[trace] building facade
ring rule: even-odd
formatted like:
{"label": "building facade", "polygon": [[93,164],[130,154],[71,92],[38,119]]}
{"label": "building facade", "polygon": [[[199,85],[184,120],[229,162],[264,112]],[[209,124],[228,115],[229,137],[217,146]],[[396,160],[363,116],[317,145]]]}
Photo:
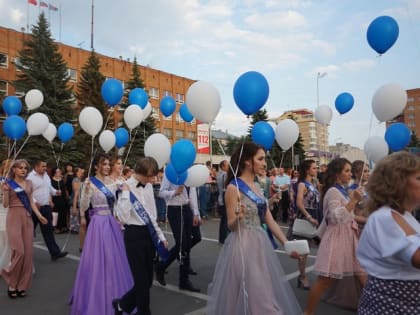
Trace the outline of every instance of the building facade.
{"label": "building facade", "polygon": [[315,160],[320,163],[326,163],[331,157],[329,150],[329,143],[328,139],[329,137],[328,126],[320,124],[316,120],[313,112],[307,109],[298,109],[296,110],[286,111],[279,117],[271,120],[277,123],[285,119],[293,119],[297,123],[303,143],[303,147],[306,153],[307,157]]}
{"label": "building facade", "polygon": [[[188,89],[195,81],[190,79],[147,67],[139,65],[139,70],[152,107],[152,114],[159,132],[165,134],[172,143],[181,138],[190,139],[197,147],[197,127],[194,119],[191,123],[184,122],[180,116],[179,112],[179,108],[185,101],[185,96]],[[22,49],[25,36],[30,36],[30,34],[0,27],[0,91],[6,95],[12,95],[23,96],[25,91],[16,91],[11,82],[15,81],[17,72],[16,65],[19,62],[18,51]],[[70,78],[70,84],[75,88],[72,90],[77,91],[77,85],[80,78],[82,69],[89,57],[90,51],[85,50],[60,43],[55,43],[58,45],[58,49],[67,65]],[[133,63],[128,60],[97,54],[101,64],[100,72],[107,78],[114,78],[119,80],[124,84],[131,79]],[[171,116],[166,117],[161,114],[159,108],[160,100],[166,96],[171,96],[175,99],[177,106],[176,111]],[[115,109],[114,114],[115,125],[121,125],[122,113]],[[73,109],[79,111],[76,100]]]}

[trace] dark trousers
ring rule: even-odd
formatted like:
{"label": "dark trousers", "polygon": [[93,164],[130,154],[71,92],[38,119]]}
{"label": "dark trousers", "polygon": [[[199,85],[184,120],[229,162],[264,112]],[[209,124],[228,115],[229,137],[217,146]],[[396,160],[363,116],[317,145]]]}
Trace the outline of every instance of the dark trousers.
{"label": "dark trousers", "polygon": [[226,206],[224,205],[219,205],[220,222],[219,225],[219,243],[224,244],[224,242],[229,232],[227,224],[227,217]]}
{"label": "dark trousers", "polygon": [[126,313],[131,313],[137,306],[138,314],[145,315],[151,314],[150,307],[150,290],[153,280],[153,260],[155,251],[153,243],[148,230],[147,226],[130,225],[125,226],[124,239],[127,257],[133,277],[134,285],[120,300],[119,305]]}
{"label": "dark trousers", "polygon": [[[39,210],[40,210],[41,214],[48,220],[48,223],[44,225],[40,223],[40,227],[43,238],[46,245],[51,256],[52,257],[56,257],[62,252],[56,242],[54,234],[54,228],[52,224],[52,211],[51,206],[47,205],[45,206],[41,206]],[[39,222],[37,217],[33,213],[34,230],[36,229],[38,222]]]}
{"label": "dark trousers", "polygon": [[287,223],[289,215],[290,199],[289,191],[283,191],[282,194],[282,198],[280,202],[281,203],[282,213],[282,221],[285,223]]}
{"label": "dark trousers", "polygon": [[192,248],[201,241],[201,234],[200,225],[196,225],[198,226],[193,226],[192,229],[191,248]]}
{"label": "dark trousers", "polygon": [[190,259],[190,253],[192,237],[192,224],[193,218],[191,210],[187,204],[183,206],[168,206],[168,212],[167,216],[170,224],[175,241],[175,245],[169,250],[169,257],[166,262],[162,262],[159,269],[163,270],[167,269],[172,262],[178,258],[180,259],[179,278],[179,285],[184,285],[189,281]]}

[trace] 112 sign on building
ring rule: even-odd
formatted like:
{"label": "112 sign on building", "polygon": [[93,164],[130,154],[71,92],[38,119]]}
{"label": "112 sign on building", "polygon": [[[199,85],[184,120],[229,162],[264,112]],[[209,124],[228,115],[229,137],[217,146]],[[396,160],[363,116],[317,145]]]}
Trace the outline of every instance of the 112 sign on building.
{"label": "112 sign on building", "polygon": [[198,124],[197,127],[197,152],[200,153],[209,154],[210,152],[209,142],[210,138],[209,133],[209,125],[207,124]]}

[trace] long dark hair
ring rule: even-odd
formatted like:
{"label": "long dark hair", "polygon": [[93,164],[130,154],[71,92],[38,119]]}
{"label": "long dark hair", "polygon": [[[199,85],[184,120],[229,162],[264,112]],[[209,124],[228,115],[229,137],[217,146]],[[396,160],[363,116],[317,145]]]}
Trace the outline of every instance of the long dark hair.
{"label": "long dark hair", "polygon": [[336,184],[337,179],[337,175],[341,173],[343,170],[346,164],[350,165],[351,167],[351,162],[348,160],[344,158],[334,158],[327,166],[324,186],[323,184],[322,189],[322,196],[325,196],[325,194],[328,190],[330,188]]}
{"label": "long dark hair", "polygon": [[94,158],[92,163],[94,167],[93,169],[93,175],[96,175],[96,169],[95,167],[99,167],[105,160],[109,160],[110,162],[110,156],[104,153],[98,153]]}
{"label": "long dark hair", "polygon": [[315,161],[311,159],[307,159],[309,160],[304,160],[300,166],[299,171],[299,176],[298,181],[303,181],[306,179],[308,172],[311,167],[311,165],[315,163]]}
{"label": "long dark hair", "polygon": [[237,172],[236,176],[239,177],[242,173],[245,168],[245,162],[250,161],[252,162],[253,158],[260,149],[264,150],[263,147],[252,142],[246,142],[239,145],[235,150],[231,157],[230,162],[231,167],[228,170],[226,178],[226,187],[234,177],[232,169]]}

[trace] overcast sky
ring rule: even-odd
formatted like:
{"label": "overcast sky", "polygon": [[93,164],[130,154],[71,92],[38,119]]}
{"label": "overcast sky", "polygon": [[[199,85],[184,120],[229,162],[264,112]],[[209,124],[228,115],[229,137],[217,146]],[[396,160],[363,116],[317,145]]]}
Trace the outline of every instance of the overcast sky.
{"label": "overcast sky", "polygon": [[[355,0],[264,0],[157,0],[149,1],[127,0],[95,0],[94,48],[100,53],[115,57],[132,58],[136,55],[140,64],[193,79],[209,81],[219,90],[222,98],[222,108],[215,122],[215,127],[237,135],[245,134],[248,126],[247,119],[234,103],[232,92],[235,81],[243,72],[254,70],[263,73],[270,84],[270,95],[265,107],[271,117],[276,117],[287,110],[303,108],[316,109],[317,72],[328,74],[319,80],[319,97],[321,105],[328,105],[335,111],[330,130],[330,143],[343,142],[362,147],[369,135],[383,135],[385,128],[374,116],[369,129],[372,114],[371,101],[374,92],[381,86],[388,83],[398,83],[406,89],[420,88],[420,0],[385,0],[377,1]],[[61,33],[59,12],[45,10],[55,39],[72,46],[90,49],[91,0],[43,0],[61,8]],[[399,22],[400,34],[396,44],[380,58],[369,46],[366,40],[366,30],[371,21],[381,15],[390,15]],[[0,0],[0,25],[18,30],[27,25],[27,0]],[[343,92],[352,93],[356,103],[349,113],[339,116],[335,110],[334,103],[336,96]],[[39,7],[29,6],[29,24],[35,23],[39,11]]]}

